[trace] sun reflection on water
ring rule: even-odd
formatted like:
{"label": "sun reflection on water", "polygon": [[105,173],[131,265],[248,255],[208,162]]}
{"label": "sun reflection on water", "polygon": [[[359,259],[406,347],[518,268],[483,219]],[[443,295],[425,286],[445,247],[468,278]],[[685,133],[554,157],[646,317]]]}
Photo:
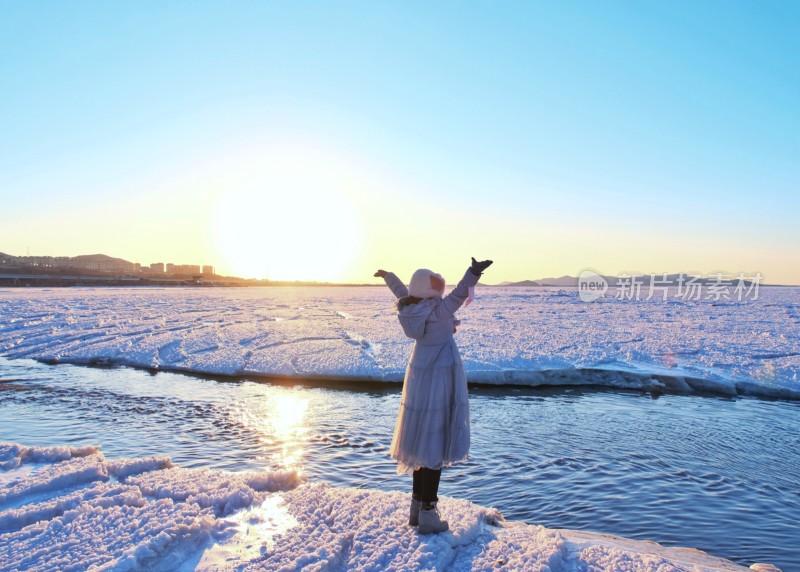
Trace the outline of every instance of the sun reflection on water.
{"label": "sun reflection on water", "polygon": [[302,462],[309,430],[305,417],[309,404],[309,399],[302,397],[289,389],[271,394],[260,401],[254,409],[246,409],[244,413],[244,423],[258,434],[264,458],[268,460],[271,469],[295,470],[298,474],[302,474]]}

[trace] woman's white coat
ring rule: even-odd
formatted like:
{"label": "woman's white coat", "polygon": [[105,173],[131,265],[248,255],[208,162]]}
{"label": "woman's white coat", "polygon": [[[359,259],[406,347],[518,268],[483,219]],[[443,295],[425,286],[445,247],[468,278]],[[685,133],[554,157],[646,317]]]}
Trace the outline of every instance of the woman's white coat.
{"label": "woman's white coat", "polygon": [[409,290],[393,273],[387,273],[383,278],[398,299],[398,318],[406,335],[416,341],[406,370],[401,402],[390,451],[391,455],[398,463],[398,473],[409,473],[420,467],[438,469],[467,457],[470,444],[470,427],[467,383],[461,358],[453,337],[455,319],[454,314],[469,296],[468,288],[476,285],[479,277],[468,270],[450,295],[443,297],[427,298],[415,304],[404,304]]}

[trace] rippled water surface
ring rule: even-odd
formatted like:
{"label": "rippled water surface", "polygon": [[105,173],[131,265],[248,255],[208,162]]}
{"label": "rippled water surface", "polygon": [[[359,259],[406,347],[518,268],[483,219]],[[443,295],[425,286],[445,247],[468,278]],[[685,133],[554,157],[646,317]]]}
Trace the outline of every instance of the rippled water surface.
{"label": "rippled water surface", "polygon": [[[800,512],[800,403],[669,395],[656,398],[636,393],[501,388],[471,390],[473,441],[470,461],[444,471],[441,493],[499,508],[507,518],[553,527],[584,529],[702,549],[747,565],[756,561],[772,562],[785,570],[800,570],[797,517]],[[400,394],[398,386],[362,385],[326,387],[208,379],[133,370],[48,366],[25,360],[0,360],[0,439],[34,445],[100,443],[107,457],[167,454],[179,465],[237,470],[294,467],[331,485],[409,490],[410,478],[397,475],[387,454]]]}

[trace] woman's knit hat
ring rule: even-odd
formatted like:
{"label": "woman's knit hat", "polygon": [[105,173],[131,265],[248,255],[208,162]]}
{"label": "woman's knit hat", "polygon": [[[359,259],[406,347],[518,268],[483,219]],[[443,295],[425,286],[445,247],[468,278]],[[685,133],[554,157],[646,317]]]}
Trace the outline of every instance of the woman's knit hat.
{"label": "woman's knit hat", "polygon": [[[444,289],[445,281],[443,277],[439,274],[427,269],[418,269],[413,274],[408,288],[410,296],[421,298],[430,298],[442,296]],[[433,279],[440,281],[442,290],[435,288]]]}

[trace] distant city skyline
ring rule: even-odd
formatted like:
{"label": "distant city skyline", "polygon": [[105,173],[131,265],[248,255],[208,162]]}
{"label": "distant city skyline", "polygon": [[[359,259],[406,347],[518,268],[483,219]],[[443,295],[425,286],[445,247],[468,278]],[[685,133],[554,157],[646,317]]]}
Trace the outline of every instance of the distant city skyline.
{"label": "distant city skyline", "polygon": [[[0,271],[9,269],[9,256],[19,262],[40,267],[50,267],[55,269],[78,268],[84,270],[95,270],[118,271],[146,275],[215,276],[245,279],[250,278],[234,275],[218,275],[212,265],[177,264],[169,262],[142,263],[130,261],[102,253],[69,257],[37,256],[16,256],[0,251]],[[706,274],[696,273],[642,272],[610,274],[601,277],[591,271],[586,270],[581,273],[573,275],[549,276],[533,276],[517,281],[484,281],[485,284],[497,286],[517,285],[522,286],[536,286],[577,287],[586,273],[604,279],[613,286],[617,283],[628,281],[634,285],[649,286],[650,281],[674,285],[688,283],[692,276],[699,280],[698,284],[706,284],[710,282],[722,282],[743,283],[749,286],[751,282],[767,286],[774,285],[783,286],[800,285],[784,283],[764,283],[762,275],[757,272],[750,275],[743,273],[727,273],[719,272]],[[343,284],[343,281],[297,281]],[[349,283],[367,285],[368,281]],[[98,264],[99,259],[107,263],[103,265]]]}
{"label": "distant city skyline", "polygon": [[31,267],[63,269],[97,270],[101,271],[137,273],[195,275],[215,275],[213,265],[177,264],[170,262],[161,262],[147,263],[135,262],[103,253],[87,254],[74,256],[26,255],[18,256],[0,251],[0,268],[7,267],[15,263]]}
{"label": "distant city skyline", "polygon": [[80,1],[65,3],[10,3],[0,19],[0,57],[6,89],[0,90],[0,251],[70,257],[102,249],[130,261],[179,260],[208,262],[219,274],[286,280],[370,282],[379,267],[407,279],[416,268],[428,267],[457,282],[472,256],[495,260],[486,278],[496,283],[546,276],[576,275],[588,267],[602,273],[761,273],[765,283],[800,284],[800,114],[796,113],[800,84],[800,4],[790,1],[629,3],[608,2],[402,3],[101,3]]}

